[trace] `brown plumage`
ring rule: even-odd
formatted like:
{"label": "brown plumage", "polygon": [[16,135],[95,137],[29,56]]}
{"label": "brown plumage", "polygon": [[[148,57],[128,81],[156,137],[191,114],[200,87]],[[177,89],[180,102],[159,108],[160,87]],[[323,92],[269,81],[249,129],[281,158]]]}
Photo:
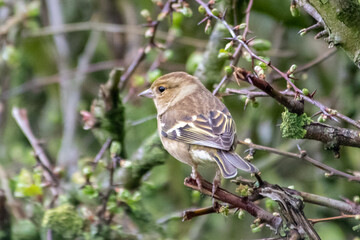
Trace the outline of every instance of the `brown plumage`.
{"label": "brown plumage", "polygon": [[[221,173],[224,178],[231,178],[236,176],[238,168],[249,173],[258,172],[257,168],[248,162],[244,160],[234,152],[236,145],[236,127],[230,113],[224,104],[210,93],[198,79],[184,72],[174,72],[161,77],[154,82],[149,89],[138,95],[153,98],[157,110],[158,130],[165,149],[176,159],[193,167],[193,176],[200,186],[200,177],[196,171],[198,164],[216,163]],[[213,194],[215,192],[220,180],[219,170],[214,180]]]}

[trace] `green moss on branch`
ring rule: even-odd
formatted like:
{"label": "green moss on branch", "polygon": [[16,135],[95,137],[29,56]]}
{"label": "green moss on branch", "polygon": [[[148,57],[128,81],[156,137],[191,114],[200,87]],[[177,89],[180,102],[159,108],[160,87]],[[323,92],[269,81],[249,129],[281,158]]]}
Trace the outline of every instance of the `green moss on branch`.
{"label": "green moss on branch", "polygon": [[300,139],[304,138],[307,132],[304,128],[304,127],[308,125],[312,122],[311,118],[306,115],[306,113],[299,115],[295,113],[291,113],[286,107],[285,110],[282,114],[282,118],[283,122],[281,123],[280,128],[282,132],[282,136],[285,138]]}

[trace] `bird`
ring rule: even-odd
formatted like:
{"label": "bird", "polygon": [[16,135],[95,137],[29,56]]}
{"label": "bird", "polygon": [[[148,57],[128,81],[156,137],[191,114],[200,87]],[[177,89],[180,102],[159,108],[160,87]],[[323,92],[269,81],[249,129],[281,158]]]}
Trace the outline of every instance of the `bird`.
{"label": "bird", "polygon": [[173,72],[164,75],[155,80],[149,88],[138,95],[144,97],[153,99],[157,112],[157,125],[160,138],[165,149],[176,159],[192,167],[191,177],[196,180],[199,189],[202,190],[202,178],[197,169],[199,165],[213,165],[217,166],[215,176],[213,180],[212,197],[216,193],[221,181],[221,176],[226,179],[232,178],[237,175],[237,169],[251,173],[258,173],[259,170],[251,163],[241,158],[235,151],[237,143],[236,130],[235,122],[226,106],[205,87],[198,78],[184,72]]}

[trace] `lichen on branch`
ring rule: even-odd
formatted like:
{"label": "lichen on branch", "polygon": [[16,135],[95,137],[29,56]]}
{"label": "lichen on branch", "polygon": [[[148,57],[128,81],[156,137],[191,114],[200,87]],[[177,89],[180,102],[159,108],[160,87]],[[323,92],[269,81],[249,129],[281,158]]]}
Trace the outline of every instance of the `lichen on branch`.
{"label": "lichen on branch", "polygon": [[307,132],[304,128],[304,127],[308,125],[312,122],[311,118],[306,115],[306,113],[299,115],[295,113],[291,113],[286,107],[285,110],[282,114],[282,122],[280,126],[280,129],[282,133],[282,137],[286,138],[299,139],[303,139]]}

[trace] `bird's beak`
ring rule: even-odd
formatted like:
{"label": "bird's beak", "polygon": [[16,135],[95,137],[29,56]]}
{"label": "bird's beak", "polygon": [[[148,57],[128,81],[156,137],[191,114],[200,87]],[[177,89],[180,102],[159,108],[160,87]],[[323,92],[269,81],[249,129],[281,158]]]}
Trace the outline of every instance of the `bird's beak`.
{"label": "bird's beak", "polygon": [[150,88],[144,91],[137,95],[140,96],[150,98],[155,98],[155,97],[153,93]]}

